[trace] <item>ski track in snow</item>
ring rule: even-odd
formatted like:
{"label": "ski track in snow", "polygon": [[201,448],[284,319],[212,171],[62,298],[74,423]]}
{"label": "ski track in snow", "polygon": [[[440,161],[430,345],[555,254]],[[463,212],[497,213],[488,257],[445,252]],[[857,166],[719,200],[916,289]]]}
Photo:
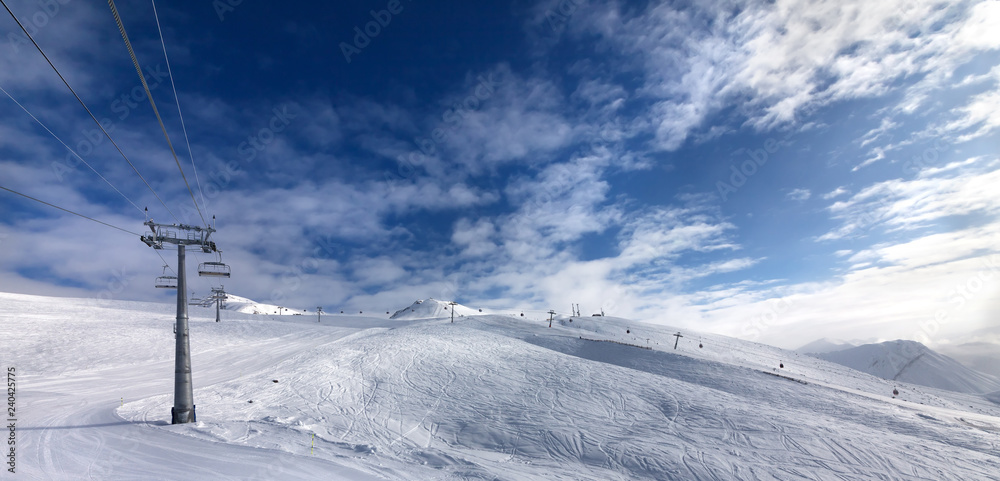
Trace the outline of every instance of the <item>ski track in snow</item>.
{"label": "ski track in snow", "polygon": [[[978,397],[886,381],[816,359],[769,347],[714,335],[689,333],[675,352],[671,329],[609,318],[560,320],[550,330],[544,322],[501,316],[466,316],[450,320],[393,320],[327,315],[320,324],[304,319],[269,319],[231,313],[217,324],[213,313],[192,317],[193,374],[198,423],[169,426],[173,368],[172,305],[115,302],[102,307],[87,301],[0,294],[0,347],[6,365],[18,366],[18,469],[29,479],[482,479],[871,480],[1000,480],[1000,406]],[[636,344],[649,337],[653,350],[582,340],[580,336]],[[900,385],[900,400],[885,394]]]}

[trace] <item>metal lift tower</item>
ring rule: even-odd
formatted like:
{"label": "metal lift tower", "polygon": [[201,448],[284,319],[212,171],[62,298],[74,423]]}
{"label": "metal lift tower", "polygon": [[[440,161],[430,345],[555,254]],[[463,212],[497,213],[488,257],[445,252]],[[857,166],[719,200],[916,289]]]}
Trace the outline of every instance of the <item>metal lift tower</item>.
{"label": "metal lift tower", "polygon": [[178,256],[177,273],[177,302],[175,364],[174,405],[171,410],[171,424],[194,423],[196,419],[191,371],[191,363],[186,292],[185,248],[190,245],[200,247],[204,253],[212,253],[218,251],[214,242],[209,238],[216,230],[211,227],[202,227],[179,224],[158,224],[151,221],[144,222],[153,233],[141,236],[141,241],[155,249],[163,249],[164,243],[177,245]]}
{"label": "metal lift tower", "polygon": [[220,306],[227,300],[227,295],[224,289],[224,286],[216,288],[212,286],[211,291],[213,294],[211,298],[215,300],[216,310],[216,322],[220,322]]}

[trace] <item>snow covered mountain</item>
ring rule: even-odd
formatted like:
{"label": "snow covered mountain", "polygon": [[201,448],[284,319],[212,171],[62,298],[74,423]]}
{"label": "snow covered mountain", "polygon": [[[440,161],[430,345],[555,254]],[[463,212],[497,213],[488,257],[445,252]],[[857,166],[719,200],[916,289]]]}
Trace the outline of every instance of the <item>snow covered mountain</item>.
{"label": "snow covered mountain", "polygon": [[855,347],[855,344],[833,341],[826,338],[822,338],[805,345],[794,351],[803,354],[822,354],[839,351]]}
{"label": "snow covered mountain", "polygon": [[885,379],[899,381],[958,392],[983,394],[1000,390],[1000,379],[968,368],[955,360],[937,353],[918,342],[901,340],[875,344],[869,344],[843,350],[818,355],[818,357]]}
{"label": "snow covered mountain", "polygon": [[306,311],[280,306],[260,303],[250,299],[231,294],[227,294],[226,305],[226,310],[250,314],[277,315],[291,315],[308,313]]}
{"label": "snow covered mountain", "polygon": [[451,317],[453,308],[455,317],[459,317],[482,314],[482,310],[467,307],[460,304],[450,305],[448,301],[438,300],[432,298],[424,300],[418,300],[409,306],[397,311],[390,316],[390,319],[429,319]]}
{"label": "snow covered mountain", "polygon": [[24,479],[519,479],[653,480],[914,479],[954,480],[997,479],[1000,406],[984,397],[888,381],[827,361],[752,342],[611,317],[557,318],[553,325],[527,316],[467,313],[451,324],[441,303],[411,306],[437,318],[393,319],[343,315],[324,317],[321,324],[311,316],[264,316],[235,313],[218,324],[208,310],[191,312],[191,345],[198,423],[169,425],[173,380],[173,305],[49,298],[0,293],[0,351],[5,365],[18,367],[17,466]]}

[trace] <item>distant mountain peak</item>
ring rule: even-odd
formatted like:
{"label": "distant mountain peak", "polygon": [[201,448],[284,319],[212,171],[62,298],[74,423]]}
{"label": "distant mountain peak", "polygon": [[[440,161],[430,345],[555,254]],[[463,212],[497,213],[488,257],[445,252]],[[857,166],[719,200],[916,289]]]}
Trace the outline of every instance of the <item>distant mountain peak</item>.
{"label": "distant mountain peak", "polygon": [[850,348],[856,345],[845,341],[836,340],[832,340],[828,338],[822,338],[809,343],[795,350],[797,352],[805,354],[821,354],[839,351]]}
{"label": "distant mountain peak", "polygon": [[816,354],[817,357],[889,380],[899,381],[958,392],[981,394],[1000,390],[1000,379],[971,369],[948,357],[937,353],[921,343],[909,340],[895,340],[872,344],[867,344],[827,353]]}
{"label": "distant mountain peak", "polygon": [[437,318],[452,317],[452,308],[456,317],[461,317],[469,315],[480,314],[478,310],[457,303],[452,306],[451,301],[446,301],[429,298],[425,300],[417,300],[408,307],[398,310],[390,316],[390,319],[416,319]]}

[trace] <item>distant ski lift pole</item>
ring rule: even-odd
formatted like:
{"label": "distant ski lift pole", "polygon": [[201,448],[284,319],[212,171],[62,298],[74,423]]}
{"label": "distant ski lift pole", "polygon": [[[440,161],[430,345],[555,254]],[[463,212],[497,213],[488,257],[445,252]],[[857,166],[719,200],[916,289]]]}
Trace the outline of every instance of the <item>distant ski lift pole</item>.
{"label": "distant ski lift pole", "polygon": [[223,286],[217,288],[212,286],[211,291],[213,294],[208,300],[214,300],[216,305],[216,322],[220,322],[220,308],[224,308],[224,303],[227,298],[227,295]]}
{"label": "distant ski lift pole", "polygon": [[672,336],[676,336],[674,349],[676,350],[678,345],[679,339],[685,336],[682,336],[680,332],[677,333]]}

